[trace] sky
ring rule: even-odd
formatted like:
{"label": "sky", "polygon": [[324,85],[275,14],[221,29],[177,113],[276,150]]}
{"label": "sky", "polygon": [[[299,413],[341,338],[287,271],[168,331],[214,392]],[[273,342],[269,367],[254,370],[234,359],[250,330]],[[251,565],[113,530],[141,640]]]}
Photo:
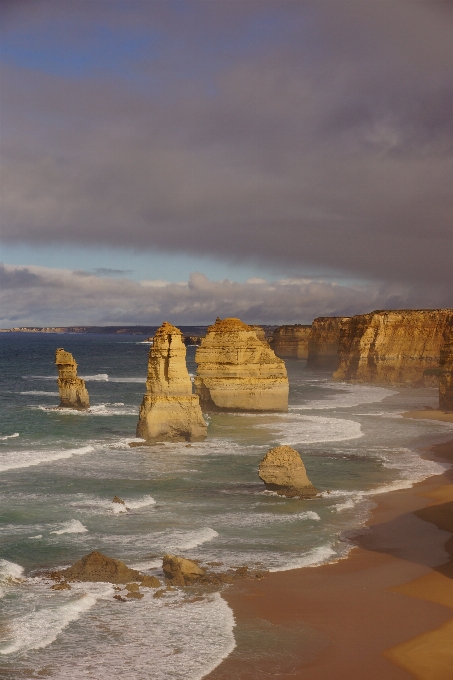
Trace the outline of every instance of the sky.
{"label": "sky", "polygon": [[453,307],[453,40],[453,2],[425,0],[56,0],[0,0],[1,81],[0,124],[2,189],[0,245],[0,327],[99,324],[211,323],[217,316],[238,316],[251,323],[310,323],[315,316],[357,314],[380,308]]}

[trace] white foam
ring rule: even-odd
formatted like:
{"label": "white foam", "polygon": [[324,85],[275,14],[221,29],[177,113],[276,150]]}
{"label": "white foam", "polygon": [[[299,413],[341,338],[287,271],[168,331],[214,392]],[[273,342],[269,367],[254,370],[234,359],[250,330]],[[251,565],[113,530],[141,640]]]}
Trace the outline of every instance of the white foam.
{"label": "white foam", "polygon": [[0,440],[7,440],[13,438],[15,438],[21,436],[17,432],[10,435],[0,436]]}
{"label": "white foam", "polygon": [[59,535],[63,534],[76,533],[84,533],[89,530],[78,520],[71,520],[65,523],[64,523],[61,529],[52,531],[49,533]]}
{"label": "white foam", "polygon": [[260,512],[244,514],[234,513],[228,513],[222,516],[217,522],[222,525],[243,527],[250,526],[262,526],[267,524],[280,523],[287,523],[310,520],[317,521],[321,520],[320,516],[314,511],[304,511],[297,513],[282,513]]}
{"label": "white foam", "polygon": [[97,374],[93,375],[79,376],[86,381],[106,381],[110,380],[108,374],[104,373],[105,374]]}
{"label": "white foam", "polygon": [[129,510],[136,510],[144,507],[148,507],[156,504],[155,499],[151,496],[148,495],[139,500],[131,501],[124,499],[124,505],[116,502],[114,503],[110,503],[111,508],[115,514],[126,512]]}
{"label": "white foam", "polygon": [[46,406],[29,407],[45,411],[52,414],[75,415],[84,417],[91,416],[107,416],[130,415],[137,415],[138,411],[137,407],[133,406],[125,406],[121,401],[116,403],[103,403],[90,406],[90,408],[81,410],[78,409],[66,408],[61,409],[57,408],[50,408]]}
{"label": "white foam", "polygon": [[169,532],[164,532],[159,536],[154,536],[156,543],[162,545],[163,549],[167,551],[174,550],[187,550],[192,549],[212,540],[218,536],[218,532],[211,528],[206,527],[195,531],[174,530]]}
{"label": "white foam", "polygon": [[329,389],[341,390],[341,394],[330,395],[321,400],[312,400],[305,404],[289,407],[290,412],[296,410],[318,409],[348,408],[360,405],[361,404],[378,402],[396,393],[395,391],[380,387],[365,385],[353,385],[341,383],[328,383],[321,386],[322,388]]}
{"label": "white foam", "polygon": [[42,538],[42,534],[37,535],[28,537],[30,539],[40,539]]}
{"label": "white foam", "polygon": [[[76,620],[95,605],[98,598],[95,594],[89,593],[68,601],[66,597],[60,595],[59,600],[63,599],[63,603],[53,604],[34,610],[30,613],[17,617],[11,621],[8,631],[11,642],[0,649],[0,654],[7,655],[19,651],[24,651],[44,648],[53,643],[62,632],[71,622]],[[105,592],[111,592],[111,586]]]}
{"label": "white foam", "polygon": [[52,392],[41,390],[32,390],[28,391],[23,391],[19,393],[22,395],[45,396],[50,396],[54,397],[55,396],[59,396],[59,392]]}
{"label": "white foam", "polygon": [[285,565],[272,567],[268,570],[271,572],[285,571],[305,567],[315,567],[332,561],[334,556],[338,559],[341,557],[336,550],[333,549],[332,545],[329,543],[313,549],[309,551],[302,556],[290,559]]}
{"label": "white foam", "polygon": [[53,462],[57,460],[70,458],[74,455],[85,455],[94,451],[94,447],[89,445],[83,447],[63,450],[49,451],[45,449],[41,450],[29,450],[9,452],[0,454],[0,472],[28,467],[49,462]]}
{"label": "white foam", "polygon": [[91,495],[79,494],[79,498],[75,501],[70,502],[69,505],[80,510],[88,512],[91,514],[118,514],[125,513],[129,510],[136,511],[156,504],[156,500],[151,495],[146,495],[140,498],[133,500],[128,500],[127,497],[122,498],[125,504],[114,502],[110,499],[103,499]]}
{"label": "white foam", "polygon": [[21,579],[24,571],[23,567],[13,562],[9,561],[5,559],[0,559],[0,583],[9,583],[16,582]]}
{"label": "white foam", "polygon": [[[235,644],[233,629],[235,623],[232,611],[218,593],[210,594],[196,601],[188,601],[182,593],[167,593],[163,598],[155,599],[149,591],[142,600],[121,605],[121,616],[117,615],[118,604],[102,617],[98,607],[90,618],[98,617],[89,630],[98,633],[95,623],[99,623],[109,631],[108,635],[96,636],[85,642],[84,647],[71,656],[70,662],[52,664],[52,677],[56,680],[84,680],[92,676],[99,680],[110,680],[114,678],[127,678],[131,680],[175,680],[200,680],[210,673],[225,658],[233,651]],[[60,660],[57,649],[51,659]],[[149,648],[150,631],[152,631],[152,644]]]}
{"label": "white foam", "polygon": [[329,418],[317,416],[309,416],[286,414],[280,414],[280,417],[273,422],[255,425],[255,427],[267,429],[276,433],[276,438],[282,444],[292,444],[326,442],[333,441],[342,441],[359,438],[363,436],[360,424],[355,421],[338,418]]}

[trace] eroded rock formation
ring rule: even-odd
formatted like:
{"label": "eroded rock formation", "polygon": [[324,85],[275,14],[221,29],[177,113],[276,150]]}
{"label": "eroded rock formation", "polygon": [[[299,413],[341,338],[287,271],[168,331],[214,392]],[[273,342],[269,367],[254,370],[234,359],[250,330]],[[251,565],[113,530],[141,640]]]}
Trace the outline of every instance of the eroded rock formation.
{"label": "eroded rock formation", "polygon": [[439,387],[439,409],[445,411],[453,411],[453,325],[449,330],[444,343],[441,349],[440,356]]}
{"label": "eroded rock formation", "polygon": [[198,397],[192,393],[192,385],[186,366],[186,349],[181,331],[165,321],[153,337],[153,344],[149,351],[147,389],[141,404],[137,429],[137,436],[149,441],[197,441],[205,439],[208,428],[203,418]]}
{"label": "eroded rock formation", "polygon": [[255,331],[237,318],[228,318],[223,320],[218,319],[215,324],[209,327],[207,333],[196,353],[195,359],[198,365],[197,374],[194,381],[196,392],[204,409],[213,411],[218,410],[265,411],[286,411],[288,407],[288,379],[284,362],[275,356],[268,344],[259,340]]}
{"label": "eroded rock formation", "polygon": [[270,450],[264,457],[260,463],[258,472],[259,476],[265,484],[266,489],[287,497],[314,497],[318,492],[307,477],[306,470],[300,455],[296,450],[288,446],[279,446]]}
{"label": "eroded rock formation", "polygon": [[339,352],[340,332],[343,326],[348,323],[350,317],[319,317],[313,321],[308,343],[308,347],[307,368],[314,369],[326,369],[334,371],[338,368],[339,362]]}
{"label": "eroded rock formation", "polygon": [[283,358],[288,357],[293,357],[301,359],[307,359],[308,355],[308,344],[312,326],[308,325],[295,324],[293,325],[285,325],[281,326],[274,331],[271,346],[276,355]]}
{"label": "eroded rock formation", "polygon": [[354,382],[370,382],[393,385],[434,386],[438,385],[440,353],[447,327],[452,324],[453,310],[441,310],[416,310],[378,311],[352,317],[342,328],[339,349],[340,362],[338,370],[334,374],[334,378]]}
{"label": "eroded rock formation", "polygon": [[77,376],[77,364],[71,353],[67,352],[61,347],[56,350],[55,362],[57,366],[59,376],[57,381],[60,397],[60,401],[59,408],[86,409],[90,407],[88,392],[85,385],[85,381]]}

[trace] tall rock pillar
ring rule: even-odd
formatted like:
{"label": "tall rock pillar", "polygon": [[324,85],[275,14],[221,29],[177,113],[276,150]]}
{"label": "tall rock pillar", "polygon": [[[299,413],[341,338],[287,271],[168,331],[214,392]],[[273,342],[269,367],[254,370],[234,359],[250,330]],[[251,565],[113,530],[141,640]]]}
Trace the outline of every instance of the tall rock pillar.
{"label": "tall rock pillar", "polygon": [[218,319],[215,324],[209,327],[207,333],[196,353],[195,359],[198,365],[197,374],[195,378],[195,389],[204,408],[211,411],[228,410],[255,411],[288,411],[288,393],[289,387],[285,363],[276,356],[267,343],[260,341],[252,328],[236,318],[228,318],[223,320]]}
{"label": "tall rock pillar", "polygon": [[147,391],[141,404],[137,429],[137,436],[149,441],[199,441],[205,439],[207,432],[207,426],[203,418],[198,397],[192,393],[192,385],[186,366],[186,349],[181,331],[165,321],[155,334],[149,354],[148,367]]}
{"label": "tall rock pillar", "polygon": [[60,403],[59,408],[86,409],[90,407],[88,392],[85,385],[85,381],[77,376],[77,364],[71,353],[68,352],[61,348],[56,349],[55,363],[57,366],[59,376],[57,381],[60,397]]}

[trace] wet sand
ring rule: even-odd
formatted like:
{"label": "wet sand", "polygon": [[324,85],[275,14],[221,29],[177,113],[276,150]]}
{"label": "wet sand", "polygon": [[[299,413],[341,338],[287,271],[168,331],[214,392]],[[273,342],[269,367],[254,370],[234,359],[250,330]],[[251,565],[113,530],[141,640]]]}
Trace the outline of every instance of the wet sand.
{"label": "wet sand", "polygon": [[[233,610],[237,624],[235,631],[237,646],[233,653],[205,678],[212,680],[256,680],[267,678],[317,680],[344,678],[351,680],[402,680],[415,677],[421,680],[453,680],[453,473],[448,471],[407,489],[374,496],[377,505],[367,526],[354,539],[355,547],[345,559],[333,564],[275,573],[258,582],[244,581],[225,591],[223,596]],[[428,457],[453,462],[453,441],[431,447]]]}

